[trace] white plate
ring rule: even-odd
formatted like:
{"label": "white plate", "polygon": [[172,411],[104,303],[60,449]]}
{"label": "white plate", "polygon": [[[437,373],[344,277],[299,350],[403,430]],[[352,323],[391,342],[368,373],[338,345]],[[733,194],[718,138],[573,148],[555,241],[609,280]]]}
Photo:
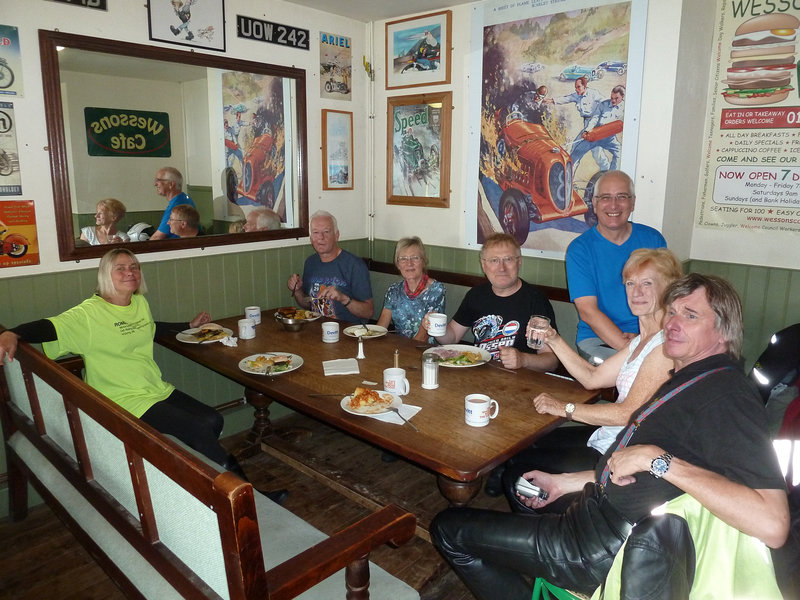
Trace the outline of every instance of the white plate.
{"label": "white plate", "polygon": [[[193,344],[205,344],[219,342],[222,338],[200,342],[197,338],[192,335],[202,329],[202,327],[198,327],[196,328],[191,328],[178,333],[175,338],[181,342]],[[231,336],[233,334],[232,330],[223,327],[222,330],[227,336]]]}
{"label": "white plate", "polygon": [[[247,373],[261,375],[267,375],[276,376],[291,372],[299,368],[304,362],[302,358],[298,355],[287,352],[261,352],[247,357],[241,360],[238,365],[241,370]],[[249,366],[247,362],[256,360],[260,356],[279,356],[277,355],[290,356],[290,365],[288,369],[271,373],[267,373],[266,370],[262,371]]]}
{"label": "white plate", "polygon": [[344,334],[350,337],[356,338],[360,335],[363,339],[367,339],[381,337],[387,334],[388,330],[381,326],[369,324],[367,325],[355,325],[347,327],[343,330]]}
{"label": "white plate", "polygon": [[[348,395],[343,398],[340,403],[342,409],[351,414],[364,416],[365,415],[370,416],[368,415],[383,414],[391,411],[387,408],[380,408],[376,410],[375,408],[371,407],[364,409],[352,409],[350,406],[350,400],[352,396]],[[401,398],[395,394],[387,391],[379,390],[378,394],[386,394],[392,396],[392,402],[390,406],[398,409],[403,403]]]}
{"label": "white plate", "polygon": [[[315,316],[305,319],[298,319],[296,320],[310,322],[319,319],[322,315],[318,313],[311,311],[306,311],[308,312],[312,312]],[[279,313],[281,312],[277,312],[273,314],[275,318],[279,318],[283,316]]]}
{"label": "white plate", "polygon": [[455,364],[443,362],[438,363],[443,367],[453,367],[458,368],[479,366],[488,362],[491,360],[491,354],[484,349],[475,346],[460,344],[449,344],[427,349],[422,354],[436,354],[436,349],[443,349],[461,352],[467,352],[478,353],[481,359],[471,364]]}

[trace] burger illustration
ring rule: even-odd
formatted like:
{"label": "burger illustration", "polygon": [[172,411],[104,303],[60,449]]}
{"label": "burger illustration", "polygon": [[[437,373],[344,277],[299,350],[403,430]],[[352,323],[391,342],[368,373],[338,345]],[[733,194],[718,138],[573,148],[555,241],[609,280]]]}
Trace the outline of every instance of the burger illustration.
{"label": "burger illustration", "polygon": [[797,30],[800,25],[800,21],[793,15],[782,13],[772,13],[758,16],[745,21],[736,29],[730,53],[731,65],[727,70],[727,87],[722,93],[726,103],[737,105],[760,105],[777,103],[787,98],[790,91],[794,89],[791,85],[791,75],[795,68],[795,46]]}

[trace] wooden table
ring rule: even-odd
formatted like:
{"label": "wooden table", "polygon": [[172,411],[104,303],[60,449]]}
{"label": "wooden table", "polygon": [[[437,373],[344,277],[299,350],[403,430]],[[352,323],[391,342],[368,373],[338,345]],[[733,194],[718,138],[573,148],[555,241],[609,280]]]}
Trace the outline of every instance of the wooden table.
{"label": "wooden table", "polygon": [[[418,342],[392,334],[381,337],[364,338],[365,359],[359,360],[360,374],[324,377],[322,361],[356,357],[358,341],[341,333],[339,342],[330,344],[321,342],[321,319],[308,324],[299,332],[287,332],[273,317],[274,309],[262,312],[262,323],[256,327],[256,339],[240,340],[236,348],[216,343],[202,345],[181,343],[172,335],[156,337],[158,343],[243,385],[246,399],[255,407],[254,423],[247,440],[257,450],[262,441],[275,433],[269,418],[269,404],[274,401],[312,417],[424,467],[436,473],[440,492],[455,506],[465,506],[479,491],[484,477],[494,468],[561,423],[563,419],[536,413],[532,406],[532,397],[545,390],[565,401],[584,403],[596,400],[598,392],[586,390],[572,380],[526,370],[508,371],[489,365],[464,368],[439,367],[439,389],[422,390],[421,355],[425,347]],[[395,348],[399,351],[399,364],[406,369],[411,391],[403,399],[404,403],[423,407],[412,419],[418,430],[344,412],[339,402],[365,380],[383,383],[383,369],[393,366]],[[290,352],[301,356],[305,363],[297,370],[273,376],[247,374],[238,368],[241,358],[261,352]],[[466,425],[464,418],[464,397],[471,393],[486,393],[499,402],[499,415],[487,426],[479,429]],[[239,316],[215,321],[236,332]],[[308,394],[336,394],[328,397],[313,397]],[[349,324],[341,323],[342,331]]]}

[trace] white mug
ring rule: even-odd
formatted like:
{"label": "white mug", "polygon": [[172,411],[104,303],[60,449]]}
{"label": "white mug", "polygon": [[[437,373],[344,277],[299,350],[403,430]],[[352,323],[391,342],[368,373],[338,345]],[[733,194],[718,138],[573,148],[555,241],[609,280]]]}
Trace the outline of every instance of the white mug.
{"label": "white mug", "polygon": [[383,371],[383,376],[384,390],[399,395],[405,395],[409,393],[410,387],[408,380],[406,378],[405,370],[401,368],[388,368]]}
{"label": "white mug", "polygon": [[322,341],[326,343],[334,343],[339,341],[339,322],[328,321],[322,323]]}
{"label": "white mug", "polygon": [[439,337],[445,335],[447,328],[447,315],[443,313],[432,313],[428,315],[428,325],[427,330],[430,336],[435,337]]}
{"label": "white mug", "polygon": [[483,394],[470,394],[465,397],[465,423],[474,427],[483,427],[489,424],[490,420],[495,418],[499,412],[499,404],[488,396]]}
{"label": "white mug", "polygon": [[238,331],[240,339],[251,339],[255,338],[255,323],[252,319],[248,318],[238,319]]}
{"label": "white mug", "polygon": [[259,306],[249,306],[245,308],[244,313],[245,318],[253,319],[255,325],[259,325],[261,322],[261,310]]}

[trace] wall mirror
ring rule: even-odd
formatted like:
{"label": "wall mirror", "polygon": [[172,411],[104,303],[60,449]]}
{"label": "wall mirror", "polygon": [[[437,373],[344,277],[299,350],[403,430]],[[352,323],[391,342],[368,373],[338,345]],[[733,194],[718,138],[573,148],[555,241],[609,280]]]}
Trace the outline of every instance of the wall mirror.
{"label": "wall mirror", "polygon": [[[98,202],[108,197],[122,201],[127,211],[116,227],[122,232],[147,230],[145,226],[157,228],[170,198],[160,197],[154,184],[157,171],[168,165],[183,173],[183,189],[195,202],[203,232],[197,237],[123,242],[136,253],[244,243],[265,240],[308,236],[307,150],[305,72],[300,69],[50,31],[39,30],[39,39],[59,252],[62,261],[102,256],[111,246],[89,245],[81,239],[81,228],[94,226]],[[274,221],[254,218],[268,208],[281,217],[280,229]],[[239,231],[250,214],[251,219],[246,231]]]}

